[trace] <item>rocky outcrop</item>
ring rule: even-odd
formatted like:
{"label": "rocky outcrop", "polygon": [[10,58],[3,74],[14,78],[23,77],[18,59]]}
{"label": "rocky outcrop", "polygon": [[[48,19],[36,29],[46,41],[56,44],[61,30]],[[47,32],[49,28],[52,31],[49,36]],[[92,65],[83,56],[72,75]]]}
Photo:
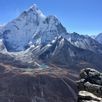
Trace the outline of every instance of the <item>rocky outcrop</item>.
{"label": "rocky outcrop", "polygon": [[79,102],[86,102],[87,100],[91,100],[89,101],[94,100],[91,102],[95,102],[93,101],[97,102],[101,102],[102,100],[102,73],[101,73],[94,69],[88,68],[87,69],[83,69],[80,74],[80,79],[77,83],[79,91]]}

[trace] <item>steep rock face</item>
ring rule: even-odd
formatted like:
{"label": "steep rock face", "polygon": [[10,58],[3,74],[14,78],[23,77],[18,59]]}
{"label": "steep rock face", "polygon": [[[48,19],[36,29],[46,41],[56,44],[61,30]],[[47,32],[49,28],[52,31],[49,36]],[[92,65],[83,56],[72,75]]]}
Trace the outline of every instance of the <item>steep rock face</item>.
{"label": "steep rock face", "polygon": [[60,34],[61,35],[63,36],[67,34],[67,31],[66,30],[58,20],[55,16],[50,16],[46,17],[46,18],[41,25],[41,26],[38,27],[38,32],[37,30],[33,38],[33,42],[36,42],[36,44],[47,44],[53,40],[54,40],[56,36],[57,38]]}

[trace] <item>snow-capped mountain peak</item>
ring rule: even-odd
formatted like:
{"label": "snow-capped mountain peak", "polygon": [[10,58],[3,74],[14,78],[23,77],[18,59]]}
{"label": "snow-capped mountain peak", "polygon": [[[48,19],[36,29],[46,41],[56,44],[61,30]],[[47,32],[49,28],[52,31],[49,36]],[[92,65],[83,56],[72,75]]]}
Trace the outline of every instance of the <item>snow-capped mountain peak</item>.
{"label": "snow-capped mountain peak", "polygon": [[36,4],[33,4],[33,6],[32,4],[28,10],[31,9],[35,11],[35,10],[39,10],[39,9]]}
{"label": "snow-capped mountain peak", "polygon": [[36,44],[37,45],[43,43],[41,44],[46,44],[52,41],[56,37],[60,35],[62,36],[66,34],[67,32],[66,30],[57,18],[58,17],[52,16],[48,16],[47,18],[37,6],[35,3],[34,5],[33,5],[28,9],[21,13],[22,14],[15,19],[10,22],[6,25],[5,26],[2,31],[3,39],[4,43],[7,48],[8,51],[20,51],[24,50],[30,46],[34,44]]}
{"label": "snow-capped mountain peak", "polygon": [[39,15],[40,16],[45,18],[46,17],[43,13],[37,6],[38,5],[34,4],[26,11],[31,12],[33,12]]}
{"label": "snow-capped mountain peak", "polygon": [[[74,32],[74,33],[69,34],[65,28],[61,23],[56,16],[45,16],[39,8],[35,4],[30,7],[30,8],[23,12],[22,12],[20,16],[19,16],[15,19],[10,22],[6,25],[4,26],[2,30],[0,30],[0,38],[3,38],[4,45],[5,45],[8,51],[20,51],[24,50],[33,45],[36,47],[36,46],[41,45],[47,45],[47,44],[52,42],[54,39],[59,37],[60,36],[61,36],[71,43],[71,44],[75,46],[83,49],[87,49],[92,51],[95,52],[101,52],[102,54],[102,48],[100,44],[93,39],[88,36],[80,35]],[[63,39],[60,41],[63,46],[64,39]]]}
{"label": "snow-capped mountain peak", "polygon": [[22,12],[20,16],[19,16],[15,19],[10,22],[6,25],[4,27],[2,33],[5,45],[6,46],[8,51],[19,51],[24,50],[27,45],[32,39],[33,36],[38,29],[39,27],[46,18],[39,8],[35,5],[33,5],[33,6],[26,10],[27,11]]}
{"label": "snow-capped mountain peak", "polygon": [[21,13],[21,14],[18,18],[18,19],[21,18],[25,18],[30,17],[28,18],[32,19],[32,16],[34,20],[35,18],[42,21],[43,20],[47,17],[43,14],[43,13],[37,6],[36,4],[33,4],[31,7]]}

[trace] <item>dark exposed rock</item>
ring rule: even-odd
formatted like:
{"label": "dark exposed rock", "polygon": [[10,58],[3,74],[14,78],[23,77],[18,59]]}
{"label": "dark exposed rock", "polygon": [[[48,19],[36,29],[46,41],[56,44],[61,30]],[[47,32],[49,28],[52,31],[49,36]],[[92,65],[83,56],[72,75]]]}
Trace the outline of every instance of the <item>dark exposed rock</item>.
{"label": "dark exposed rock", "polygon": [[[82,102],[87,102],[85,101],[81,101],[84,100],[91,100],[92,102],[96,101],[94,102],[101,102],[102,100],[102,73],[101,73],[94,69],[88,68],[84,69],[80,72],[80,80],[78,81],[77,82],[78,87],[79,91],[79,101]],[[92,101],[93,100],[95,101]]]}

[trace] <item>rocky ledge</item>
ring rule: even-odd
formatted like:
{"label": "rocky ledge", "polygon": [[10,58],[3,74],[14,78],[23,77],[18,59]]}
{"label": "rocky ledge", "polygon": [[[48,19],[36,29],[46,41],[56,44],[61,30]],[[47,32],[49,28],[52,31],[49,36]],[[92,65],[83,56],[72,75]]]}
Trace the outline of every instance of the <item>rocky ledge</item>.
{"label": "rocky ledge", "polygon": [[78,87],[79,91],[79,98],[78,102],[102,102],[102,73],[101,73],[96,70],[89,68],[85,68],[87,69],[83,69],[80,73],[80,80],[78,81],[77,82]]}

